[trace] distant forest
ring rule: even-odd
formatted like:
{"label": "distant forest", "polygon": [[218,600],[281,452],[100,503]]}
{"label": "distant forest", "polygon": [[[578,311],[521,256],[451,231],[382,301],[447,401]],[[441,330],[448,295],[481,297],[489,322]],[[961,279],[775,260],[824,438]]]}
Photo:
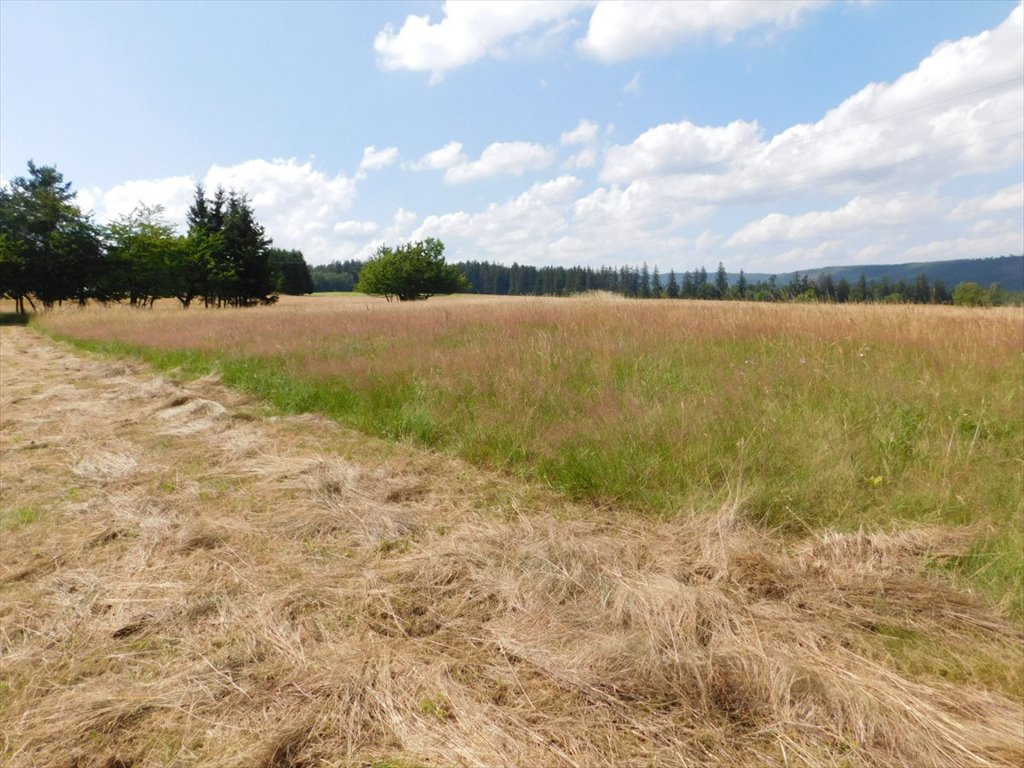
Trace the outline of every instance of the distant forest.
{"label": "distant forest", "polygon": [[[605,291],[636,298],[735,299],[759,301],[829,301],[833,302],[944,303],[991,305],[1020,303],[1024,277],[1024,256],[1006,256],[993,259],[852,268],[772,275],[729,274],[722,263],[710,275],[704,267],[678,274],[673,270],[666,275],[649,266],[612,268],[508,266],[486,262],[461,262],[453,265],[467,277],[474,293],[496,295],[564,296],[590,291]],[[351,259],[310,268],[315,291],[355,291],[363,263]],[[952,283],[934,276],[936,273],[966,278]]]}

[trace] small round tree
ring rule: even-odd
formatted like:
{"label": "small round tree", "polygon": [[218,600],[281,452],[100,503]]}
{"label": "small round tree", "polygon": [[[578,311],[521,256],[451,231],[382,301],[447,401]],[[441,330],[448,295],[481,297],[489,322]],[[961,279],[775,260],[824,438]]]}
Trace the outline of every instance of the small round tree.
{"label": "small round tree", "polygon": [[425,299],[433,295],[450,294],[469,290],[469,283],[465,276],[454,267],[445,263],[443,256],[444,245],[440,240],[429,238],[423,241],[403,244],[393,248],[382,245],[363,267],[360,273],[357,290],[367,294],[383,296],[390,302],[395,296],[401,301]]}

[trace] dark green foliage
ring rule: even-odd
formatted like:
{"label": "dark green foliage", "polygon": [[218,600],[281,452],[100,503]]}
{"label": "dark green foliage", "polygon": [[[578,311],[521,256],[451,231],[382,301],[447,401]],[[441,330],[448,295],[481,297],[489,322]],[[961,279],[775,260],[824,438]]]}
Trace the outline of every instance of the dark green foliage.
{"label": "dark green foliage", "polygon": [[[467,277],[475,293],[502,295],[569,295],[585,291],[608,291],[632,298],[659,297],[693,299],[740,299],[758,301],[887,302],[932,303],[944,304],[953,303],[953,296],[941,280],[930,280],[924,272],[909,280],[901,278],[894,283],[886,274],[877,280],[870,280],[861,273],[852,284],[845,278],[822,272],[790,273],[785,284],[776,276],[749,276],[743,270],[731,277],[720,262],[712,283],[704,267],[684,272],[679,280],[671,270],[666,284],[662,280],[656,266],[652,272],[646,267],[597,268],[577,267],[536,267],[514,264],[510,267],[486,262],[462,262],[454,266]],[[982,290],[989,299],[983,303],[994,305],[1020,303],[1021,297],[997,284]],[[999,260],[974,260],[980,265]]]}
{"label": "dark green foliage", "polygon": [[466,277],[454,267],[446,264],[443,255],[444,244],[433,237],[419,242],[403,244],[393,248],[382,245],[362,269],[357,288],[364,293],[383,296],[389,301],[396,296],[400,301],[419,300],[435,295],[456,293],[469,289],[469,283]]}
{"label": "dark green foliage", "polygon": [[18,312],[25,312],[25,301],[34,307],[33,296],[46,308],[70,299],[83,303],[95,294],[97,281],[104,266],[98,227],[75,204],[71,186],[53,166],[37,166],[29,160],[28,176],[14,178],[7,189],[0,190],[0,294],[15,300]]}
{"label": "dark green foliage", "polygon": [[202,186],[197,186],[194,201],[187,214],[189,227],[188,246],[184,251],[183,275],[176,294],[186,307],[194,296],[202,295],[205,305],[251,306],[257,304],[269,304],[276,301],[278,279],[270,254],[271,240],[255,219],[250,203],[245,195],[233,191],[228,193],[218,187],[212,199],[207,199]]}
{"label": "dark green foliage", "polygon": [[315,292],[346,292],[353,291],[358,281],[363,262],[354,260],[335,261],[325,265],[318,265],[311,268],[311,273]]}
{"label": "dark green foliage", "polygon": [[277,290],[281,293],[288,295],[303,295],[312,293],[314,289],[313,279],[310,270],[301,251],[295,250],[288,250],[273,248],[269,253],[277,284]]}

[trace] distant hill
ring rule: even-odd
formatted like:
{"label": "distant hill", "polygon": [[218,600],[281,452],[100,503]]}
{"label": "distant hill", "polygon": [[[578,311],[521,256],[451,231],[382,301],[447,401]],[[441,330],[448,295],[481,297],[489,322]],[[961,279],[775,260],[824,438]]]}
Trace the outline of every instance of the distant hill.
{"label": "distant hill", "polygon": [[[795,275],[806,276],[813,281],[823,274],[830,274],[835,281],[845,278],[851,285],[863,274],[869,282],[887,278],[894,283],[902,279],[909,281],[924,273],[930,282],[941,281],[950,289],[963,282],[975,282],[986,287],[997,282],[1005,291],[1024,291],[1024,254],[986,258],[885,265],[866,265],[825,267],[777,274],[776,279],[779,285],[790,283]],[[745,276],[750,283],[769,279],[770,273],[750,273]],[[730,274],[730,281],[735,282],[739,275]]]}

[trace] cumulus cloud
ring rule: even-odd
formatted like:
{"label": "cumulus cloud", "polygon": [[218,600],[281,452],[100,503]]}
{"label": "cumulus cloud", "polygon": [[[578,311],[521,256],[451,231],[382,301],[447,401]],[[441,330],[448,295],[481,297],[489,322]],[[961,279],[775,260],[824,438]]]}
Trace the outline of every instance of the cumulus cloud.
{"label": "cumulus cloud", "polygon": [[446,169],[458,164],[466,162],[467,158],[462,152],[463,146],[461,142],[453,141],[440,148],[427,153],[410,165],[412,170],[435,170]]}
{"label": "cumulus cloud", "polygon": [[398,159],[398,149],[395,147],[389,147],[379,150],[373,145],[364,148],[363,155],[357,173],[361,177],[365,177],[367,171],[383,169],[393,164]]}
{"label": "cumulus cloud", "polygon": [[591,16],[586,36],[578,43],[581,51],[603,61],[620,61],[663,51],[682,41],[711,34],[722,42],[730,42],[738,32],[758,27],[782,28],[796,25],[805,14],[826,4],[817,0],[760,0],[756,2],[720,2],[716,0],[689,0],[685,2],[625,2],[621,0],[606,0],[597,4]]}
{"label": "cumulus cloud", "polygon": [[105,192],[97,188],[81,190],[77,193],[77,201],[84,210],[91,210],[100,222],[109,222],[134,210],[140,203],[151,206],[162,206],[167,220],[176,224],[184,222],[185,215],[194,195],[195,181],[187,175],[154,180],[138,180],[125,182],[115,186]]}
{"label": "cumulus cloud", "polygon": [[335,223],[333,227],[333,232],[344,237],[363,237],[374,233],[379,229],[379,225],[373,221],[346,220]]}
{"label": "cumulus cloud", "polygon": [[874,228],[886,226],[905,225],[920,217],[934,212],[940,203],[932,196],[905,193],[893,196],[857,196],[839,209],[828,211],[815,211],[793,216],[776,213],[770,214],[757,221],[747,224],[728,239],[725,244],[730,247],[750,245],[765,242],[813,239],[860,231],[867,227]]}
{"label": "cumulus cloud", "polygon": [[314,168],[310,162],[300,163],[294,159],[269,161],[257,159],[226,167],[214,165],[205,176],[204,184],[209,189],[219,186],[244,190],[249,196],[258,219],[280,246],[301,248],[314,258],[320,256],[329,246],[324,236],[352,205],[356,191],[356,181],[341,174],[332,177]]}
{"label": "cumulus cloud", "polygon": [[981,216],[1006,211],[1024,212],[1024,183],[1019,183],[1001,189],[993,194],[974,197],[963,201],[954,207],[949,215],[950,220],[959,221],[975,219]]}
{"label": "cumulus cloud", "polygon": [[725,126],[697,126],[687,121],[657,126],[646,131],[629,145],[611,147],[606,154],[604,167],[601,172],[601,180],[609,182],[626,181],[638,178],[694,169],[699,170],[734,158],[760,147],[758,124],[737,120]]}
{"label": "cumulus cloud", "polygon": [[385,70],[411,70],[431,73],[431,84],[439,83],[446,72],[478,60],[489,54],[502,56],[510,39],[531,31],[543,33],[561,25],[580,3],[551,0],[540,2],[510,2],[502,0],[489,0],[485,2],[445,2],[442,7],[443,19],[433,24],[430,15],[409,15],[397,31],[390,23],[375,37],[374,44],[378,65]]}
{"label": "cumulus cloud", "polygon": [[722,2],[715,0],[691,0],[677,3],[606,0],[523,2],[511,0],[444,2],[440,19],[434,22],[429,15],[409,15],[398,29],[388,23],[373,40],[378,66],[386,70],[405,70],[431,73],[430,84],[440,83],[446,73],[489,56],[531,55],[561,44],[565,32],[577,25],[577,18],[591,10],[586,36],[576,41],[581,53],[609,62],[651,55],[668,49],[681,41],[711,34],[720,42],[730,42],[738,32],[760,28],[775,30],[796,25],[805,14],[825,4],[822,0],[760,0],[756,3]]}
{"label": "cumulus cloud", "polygon": [[493,203],[478,213],[458,212],[427,216],[409,238],[414,240],[437,236],[445,241],[454,257],[478,258],[482,249],[491,258],[528,263],[542,264],[549,254],[549,245],[563,235],[569,223],[566,214],[582,183],[579,179],[571,175],[564,175],[549,181],[535,184],[519,195],[503,203]]}
{"label": "cumulus cloud", "polygon": [[578,169],[590,168],[596,165],[597,161],[597,151],[592,147],[586,147],[579,152],[569,157],[564,164],[564,167],[569,170]]}
{"label": "cumulus cloud", "polygon": [[560,145],[565,146],[593,143],[597,138],[599,128],[598,124],[585,119],[581,119],[578,125],[573,129],[562,133],[560,139]]}
{"label": "cumulus cloud", "polygon": [[448,168],[443,179],[450,184],[457,184],[475,181],[498,175],[507,175],[520,176],[529,171],[541,170],[553,162],[555,153],[553,149],[538,144],[526,142],[497,142],[491,144],[484,149],[479,159],[472,161],[464,160]]}

